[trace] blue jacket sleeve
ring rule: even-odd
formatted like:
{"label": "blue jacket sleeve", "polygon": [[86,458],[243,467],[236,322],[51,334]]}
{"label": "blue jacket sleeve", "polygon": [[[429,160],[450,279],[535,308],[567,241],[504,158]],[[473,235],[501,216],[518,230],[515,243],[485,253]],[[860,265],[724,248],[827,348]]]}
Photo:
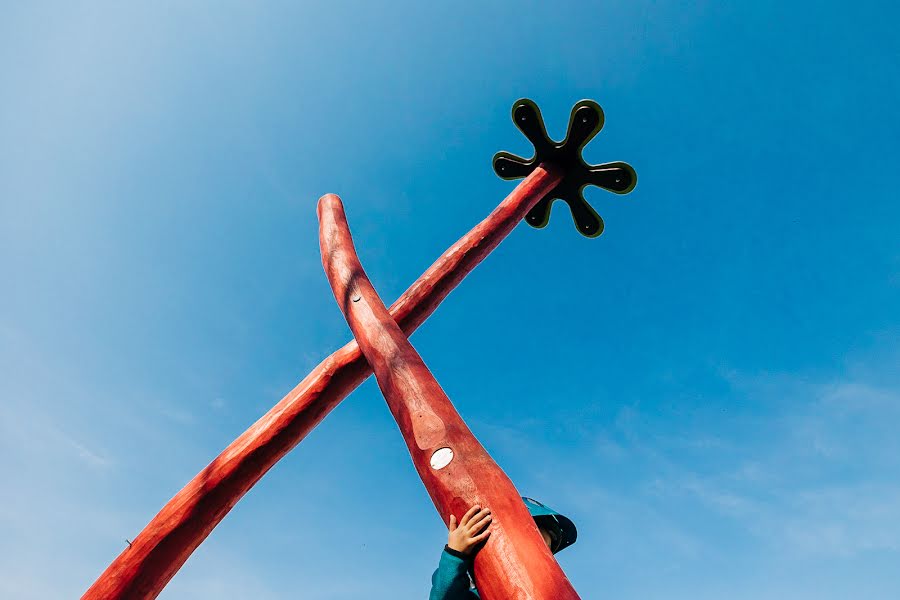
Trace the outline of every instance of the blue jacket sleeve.
{"label": "blue jacket sleeve", "polygon": [[432,576],[432,588],[430,593],[429,600],[479,600],[479,596],[470,590],[470,581],[466,570],[471,566],[471,559],[446,547],[441,556],[438,568]]}

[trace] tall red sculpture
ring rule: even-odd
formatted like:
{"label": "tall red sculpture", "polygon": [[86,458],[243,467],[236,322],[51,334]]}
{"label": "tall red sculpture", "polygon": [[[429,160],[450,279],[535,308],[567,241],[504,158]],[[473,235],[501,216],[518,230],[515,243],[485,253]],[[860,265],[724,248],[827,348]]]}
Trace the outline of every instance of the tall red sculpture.
{"label": "tall red sculpture", "polygon": [[[278,460],[294,447],[339,403],[372,372],[354,340],[327,358],[274,407],[232,443],[177,494],[161,510],[83,595],[82,599],[154,599],[192,553],[239,500]],[[563,144],[555,144],[547,136],[537,107],[528,100],[519,100],[513,107],[513,120],[535,146],[535,157],[528,161],[503,152],[494,157],[494,169],[501,177],[526,179],[483,221],[451,247],[391,306],[390,315],[406,336],[413,332],[464,277],[488,255],[522,219],[537,227],[546,226],[551,202],[558,198],[568,202],[579,231],[591,237],[602,233],[602,221],[580,195],[584,186],[591,183],[617,193],[628,193],[636,183],[635,171],[622,162],[590,167],[580,159],[580,150],[603,126],[602,112],[594,102],[582,101],[572,111],[567,138]]]}
{"label": "tall red sculpture", "polygon": [[447,523],[451,514],[463,515],[471,505],[490,506],[495,519],[491,536],[476,556],[474,569],[480,595],[486,600],[577,600],[578,596],[547,547],[513,483],[493,460],[467,427],[440,386],[381,301],[365,273],[356,255],[340,199],[334,194],[325,196],[319,201],[320,241],[323,264],[336,299],[364,355],[370,364],[389,407],[400,428],[418,473],[443,519]]}

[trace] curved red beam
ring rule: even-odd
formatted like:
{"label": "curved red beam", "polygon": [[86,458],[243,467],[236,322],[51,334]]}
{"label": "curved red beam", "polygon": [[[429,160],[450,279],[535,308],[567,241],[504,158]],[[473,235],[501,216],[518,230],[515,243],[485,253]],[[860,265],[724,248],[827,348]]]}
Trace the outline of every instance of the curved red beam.
{"label": "curved red beam", "polygon": [[340,198],[331,194],[320,198],[318,208],[322,262],[336,299],[364,355],[372,367],[379,386],[405,440],[416,469],[444,522],[448,522],[451,514],[462,515],[474,504],[490,507],[494,518],[491,535],[476,556],[474,570],[480,596],[485,600],[577,600],[578,596],[546,545],[513,483],[476,439],[377,294],[358,260]]}
{"label": "curved red beam", "polygon": [[[354,340],[328,357],[268,412],[242,434],[168,502],[82,596],[82,600],[154,599],[212,530],[267,471],[302,440],[328,413],[367,378],[372,372]],[[446,251],[391,307],[392,316],[408,336],[437,308],[454,287],[501,242],[535,204],[559,183],[563,173],[549,165],[542,165],[513,190],[493,212]]]}

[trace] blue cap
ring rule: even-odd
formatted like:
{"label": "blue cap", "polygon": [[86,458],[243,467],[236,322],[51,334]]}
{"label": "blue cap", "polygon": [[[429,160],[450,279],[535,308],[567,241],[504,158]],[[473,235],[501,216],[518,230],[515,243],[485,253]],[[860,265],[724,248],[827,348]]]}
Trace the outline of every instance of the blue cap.
{"label": "blue cap", "polygon": [[573,522],[566,517],[532,498],[522,497],[530,513],[538,526],[547,530],[555,538],[552,542],[551,550],[554,555],[575,542],[577,538],[577,531]]}

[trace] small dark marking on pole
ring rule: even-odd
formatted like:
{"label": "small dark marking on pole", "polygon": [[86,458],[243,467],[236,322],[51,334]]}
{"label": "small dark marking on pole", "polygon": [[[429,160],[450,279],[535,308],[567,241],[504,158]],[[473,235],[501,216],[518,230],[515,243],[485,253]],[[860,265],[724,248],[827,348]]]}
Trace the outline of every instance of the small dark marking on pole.
{"label": "small dark marking on pole", "polygon": [[129,547],[130,549],[132,546],[132,542],[126,538],[126,540],[125,540]]}

